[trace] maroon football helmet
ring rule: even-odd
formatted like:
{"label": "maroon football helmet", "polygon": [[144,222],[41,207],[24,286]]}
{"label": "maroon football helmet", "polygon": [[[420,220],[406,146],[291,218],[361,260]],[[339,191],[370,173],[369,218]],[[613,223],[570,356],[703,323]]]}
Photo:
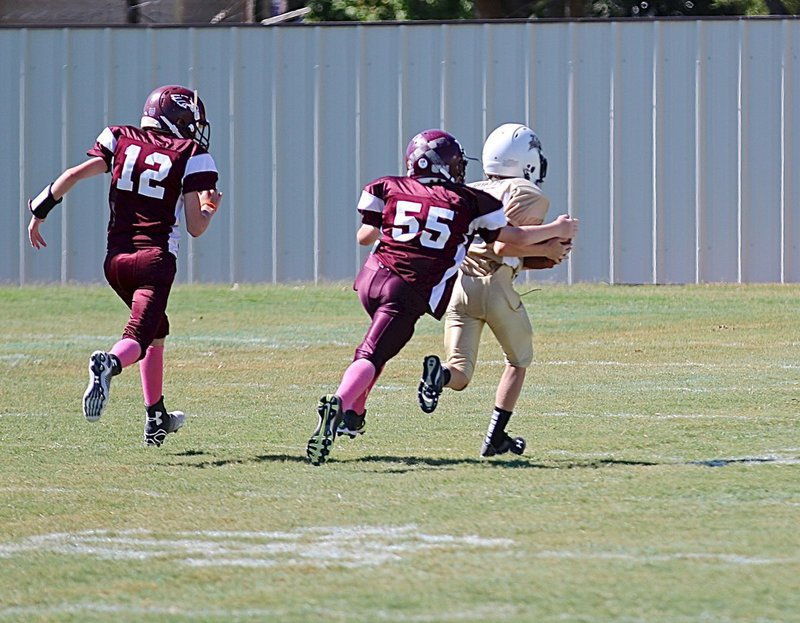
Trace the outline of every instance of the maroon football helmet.
{"label": "maroon football helmet", "polygon": [[197,97],[197,92],[178,85],[167,85],[155,89],[148,97],[144,106],[142,119],[140,124],[142,128],[152,128],[173,134],[178,137],[194,140],[204,149],[208,149],[210,141],[210,123],[206,120],[204,103]]}
{"label": "maroon football helmet", "polygon": [[438,177],[451,182],[464,183],[467,159],[461,146],[457,139],[448,133],[437,129],[431,129],[419,133],[410,142],[406,151],[406,158],[407,176],[414,177]]}

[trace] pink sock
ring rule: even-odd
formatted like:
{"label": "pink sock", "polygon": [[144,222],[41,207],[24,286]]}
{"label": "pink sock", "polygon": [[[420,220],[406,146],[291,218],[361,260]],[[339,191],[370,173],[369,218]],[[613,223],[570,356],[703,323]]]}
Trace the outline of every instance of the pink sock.
{"label": "pink sock", "polygon": [[141,348],[138,342],[130,338],[123,338],[114,345],[109,352],[118,358],[123,368],[131,365],[137,361],[141,354]]}
{"label": "pink sock", "polygon": [[335,394],[342,400],[342,408],[345,410],[352,409],[352,406],[357,400],[371,385],[376,375],[376,371],[374,365],[369,361],[365,359],[357,359],[349,365]]}
{"label": "pink sock", "polygon": [[377,371],[366,390],[356,398],[351,408],[356,414],[361,415],[365,410],[367,400],[383,369]]}
{"label": "pink sock", "polygon": [[145,357],[140,362],[140,373],[145,404],[146,406],[150,406],[158,402],[163,395],[164,345],[151,345],[147,350]]}

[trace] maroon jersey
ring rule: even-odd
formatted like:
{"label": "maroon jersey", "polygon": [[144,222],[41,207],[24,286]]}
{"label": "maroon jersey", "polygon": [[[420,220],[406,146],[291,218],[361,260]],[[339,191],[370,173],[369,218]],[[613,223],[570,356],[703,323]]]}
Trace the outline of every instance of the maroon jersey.
{"label": "maroon jersey", "polygon": [[371,182],[364,188],[358,206],[364,224],[381,228],[381,236],[373,252],[377,260],[397,274],[428,301],[429,311],[436,319],[441,318],[448,303],[458,268],[463,260],[472,238],[479,233],[486,242],[493,242],[506,221],[501,202],[487,193],[459,184],[448,183],[440,179],[386,176]]}
{"label": "maroon jersey", "polygon": [[216,188],[218,173],[212,156],[192,140],[180,138],[157,131],[130,126],[108,126],[98,137],[94,146],[86,155],[104,158],[112,176],[109,193],[110,217],[108,227],[108,253],[130,252],[136,249],[156,247],[167,250],[177,256],[179,237],[179,219],[183,206],[183,193]]}

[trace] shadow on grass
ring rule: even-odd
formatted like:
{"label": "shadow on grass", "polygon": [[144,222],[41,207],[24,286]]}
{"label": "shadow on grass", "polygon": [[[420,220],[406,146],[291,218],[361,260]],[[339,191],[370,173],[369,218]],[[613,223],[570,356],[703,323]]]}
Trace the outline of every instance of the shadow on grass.
{"label": "shadow on grass", "polygon": [[[594,469],[612,466],[656,466],[662,464],[657,462],[614,459],[595,459],[583,461],[571,461],[548,463],[542,463],[522,458],[481,459],[477,458],[448,458],[380,455],[370,455],[353,459],[341,460],[333,457],[326,464],[386,464],[386,473],[403,473],[422,468],[446,469],[461,466],[476,466],[507,469],[574,469],[587,468]],[[184,461],[170,462],[172,466],[202,468],[200,469],[260,463],[299,463],[308,464],[305,455],[275,454],[265,454],[247,458],[212,459],[209,453],[197,450],[189,450],[173,455],[177,457],[200,457],[209,455],[208,459],[196,462]]]}
{"label": "shadow on grass", "polygon": [[[366,464],[385,465],[384,473],[404,473],[421,469],[450,469],[460,466],[478,466],[497,469],[529,469],[552,470],[575,469],[596,469],[621,466],[626,467],[645,467],[682,465],[718,468],[733,465],[753,464],[800,463],[800,457],[753,456],[749,457],[710,459],[680,462],[635,460],[604,458],[556,461],[547,463],[537,462],[530,459],[505,457],[488,459],[474,458],[449,458],[382,455],[368,455],[360,458],[342,460],[335,457],[329,459],[328,464],[346,464],[351,465]],[[266,463],[293,463],[308,464],[304,454],[264,454],[246,458],[213,458],[213,454],[202,450],[187,450],[171,456],[178,457],[209,457],[198,461],[174,461],[169,464],[178,467],[190,467],[203,469],[239,465]]]}
{"label": "shadow on grass", "polygon": [[[800,457],[759,456],[683,461],[659,461],[600,458],[581,460],[566,460],[543,463],[523,458],[510,458],[486,459],[474,458],[452,459],[429,457],[421,457],[375,456],[371,455],[345,462],[350,463],[381,463],[405,465],[410,468],[423,467],[444,468],[462,465],[473,465],[492,468],[515,469],[523,468],[550,470],[577,469],[596,469],[612,467],[696,466],[717,468],[731,465],[786,464],[800,464]],[[403,472],[411,469],[395,469],[390,471]]]}
{"label": "shadow on grass", "polygon": [[248,458],[213,459],[213,454],[205,451],[197,450],[188,450],[172,455],[176,457],[197,457],[208,456],[208,459],[195,462],[183,461],[176,461],[170,462],[170,465],[180,467],[208,468],[221,467],[232,465],[240,465],[271,462],[277,463],[282,462],[307,463],[307,458],[303,455],[276,454],[274,455],[260,455]]}
{"label": "shadow on grass", "polygon": [[[618,465],[635,466],[655,466],[660,464],[655,462],[608,459],[595,459],[583,461],[575,461],[544,463],[534,461],[529,459],[504,457],[495,459],[469,458],[455,459],[447,458],[402,456],[379,456],[371,455],[357,459],[351,462],[399,464],[413,468],[448,468],[468,465],[492,468],[511,469],[540,469],[544,470],[561,469],[599,468]],[[387,471],[400,473],[412,470],[395,468]]]}
{"label": "shadow on grass", "polygon": [[688,465],[694,465],[710,467],[724,467],[737,464],[766,464],[770,463],[791,464],[795,464],[800,462],[800,457],[787,458],[787,457],[766,456],[764,457],[747,457],[720,459],[700,460],[687,462]]}

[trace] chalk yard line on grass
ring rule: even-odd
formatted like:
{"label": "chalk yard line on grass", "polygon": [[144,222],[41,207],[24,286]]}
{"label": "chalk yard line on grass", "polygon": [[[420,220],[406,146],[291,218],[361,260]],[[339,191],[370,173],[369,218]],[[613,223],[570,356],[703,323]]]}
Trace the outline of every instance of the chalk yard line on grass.
{"label": "chalk yard line on grass", "polygon": [[679,561],[694,562],[728,565],[779,565],[796,564],[800,561],[800,557],[776,557],[748,556],[737,554],[706,552],[684,552],[662,553],[610,552],[597,552],[558,550],[534,552],[533,556],[537,558],[570,559],[586,561],[591,560],[634,562],[644,564]]}
{"label": "chalk yard line on grass", "polygon": [[601,413],[552,412],[543,412],[540,417],[579,418],[589,419],[602,418],[622,418],[652,420],[681,419],[715,419],[738,420],[754,420],[757,416],[702,413],[686,413],[682,414],[668,413],[659,413],[651,414],[626,412],[614,413],[605,412]]}
{"label": "chalk yard line on grass", "polygon": [[[174,603],[169,605],[144,607],[128,604],[115,604],[80,601],[75,603],[64,603],[47,606],[14,606],[0,610],[0,619],[30,621],[46,615],[54,616],[90,614],[97,615],[118,616],[150,617],[167,617],[171,620],[206,621],[210,618],[228,621],[254,620],[259,621],[279,621],[300,615],[310,620],[365,621],[372,623],[383,621],[395,623],[442,623],[449,622],[503,620],[520,613],[520,609],[512,604],[502,603],[492,603],[463,610],[449,608],[445,611],[409,612],[388,609],[359,611],[351,607],[344,611],[308,604],[300,610],[283,608],[202,608],[183,608]],[[594,619],[582,617],[582,621],[593,621]]]}
{"label": "chalk yard line on grass", "polygon": [[[88,490],[79,488],[55,487],[21,486],[0,486],[0,493],[27,494],[42,495],[40,494],[65,495],[85,495]],[[121,496],[127,497],[135,495],[153,498],[165,498],[170,496],[164,492],[139,489],[124,489],[117,487],[105,487],[99,488],[93,487],[92,492],[102,491],[108,494],[115,494]]]}
{"label": "chalk yard line on grass", "polygon": [[14,353],[7,355],[0,355],[0,363],[4,364],[15,365],[26,362],[36,359],[34,357],[28,354],[22,353]]}
{"label": "chalk yard line on grass", "polygon": [[[734,361],[728,362],[715,363],[688,361],[666,361],[662,362],[650,361],[625,361],[603,360],[552,360],[548,361],[535,362],[539,365],[548,366],[578,366],[650,368],[687,368],[720,369],[793,369],[800,367],[793,364],[774,362],[760,362],[756,365],[751,363],[739,363]],[[498,360],[497,364],[504,363]]]}
{"label": "chalk yard line on grass", "polygon": [[[693,459],[671,456],[655,455],[646,459],[653,462],[648,465],[675,466],[679,465],[713,467],[725,467],[731,465],[755,466],[764,465],[800,465],[800,457],[795,455],[773,454],[759,456],[724,457],[708,459]],[[602,452],[587,452],[579,453],[568,450],[555,450],[550,450],[550,454],[573,459],[592,460],[606,460],[611,461],[620,459],[612,453]],[[796,452],[796,449],[786,449],[787,452]]]}
{"label": "chalk yard line on grass", "polygon": [[[278,349],[289,347],[310,347],[324,345],[348,346],[350,342],[334,339],[282,338],[266,337],[251,335],[196,335],[171,336],[171,341],[176,344],[196,343],[214,345],[255,345],[260,347]],[[15,342],[26,341],[32,344],[62,344],[64,340],[64,335],[44,334],[0,334],[0,341]],[[69,336],[70,342],[79,343],[101,343],[116,339],[115,336],[79,334]]]}
{"label": "chalk yard line on grass", "polygon": [[15,542],[0,543],[0,559],[31,552],[92,556],[108,560],[132,560],[177,559],[182,564],[193,567],[267,567],[308,565],[321,567],[338,566],[356,568],[382,565],[433,550],[459,551],[466,549],[486,548],[506,551],[514,545],[514,540],[499,538],[486,538],[475,535],[460,536],[422,533],[415,525],[390,526],[311,527],[289,531],[264,531],[248,532],[226,531],[182,531],[170,534],[141,529],[120,531],[105,530],[53,533],[28,537]]}

